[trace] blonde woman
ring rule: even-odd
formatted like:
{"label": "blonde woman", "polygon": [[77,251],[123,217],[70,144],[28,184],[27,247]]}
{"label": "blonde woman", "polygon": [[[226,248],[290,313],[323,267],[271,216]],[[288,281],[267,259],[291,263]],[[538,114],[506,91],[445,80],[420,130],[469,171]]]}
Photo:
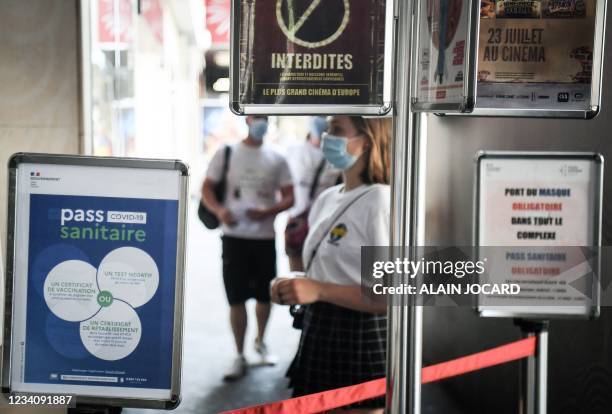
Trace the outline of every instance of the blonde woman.
{"label": "blonde woman", "polygon": [[[335,167],[343,171],[344,183],[328,189],[320,195],[313,205],[309,217],[309,233],[304,246],[303,259],[306,270],[303,277],[274,279],[271,286],[271,297],[274,302],[284,305],[305,305],[299,348],[287,374],[295,396],[303,395],[354,384],[383,377],[385,373],[386,305],[372,302],[362,296],[360,282],[361,246],[387,245],[389,241],[389,222],[390,200],[389,178],[391,119],[336,116],[330,119],[328,132],[323,134],[322,149],[327,160]],[[345,407],[340,413],[381,413],[384,406],[384,397]]]}

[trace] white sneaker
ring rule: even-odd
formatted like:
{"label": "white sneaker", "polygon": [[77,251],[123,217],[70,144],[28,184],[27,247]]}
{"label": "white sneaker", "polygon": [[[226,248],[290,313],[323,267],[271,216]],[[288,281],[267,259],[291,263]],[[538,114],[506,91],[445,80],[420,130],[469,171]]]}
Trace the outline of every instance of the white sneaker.
{"label": "white sneaker", "polygon": [[244,356],[241,355],[236,358],[230,368],[223,377],[224,381],[234,381],[239,379],[246,375],[247,369],[247,362]]}
{"label": "white sneaker", "polygon": [[266,345],[263,341],[258,341],[256,338],[255,343],[255,350],[260,356],[260,365],[268,365],[272,366],[276,364],[277,358],[270,354]]}

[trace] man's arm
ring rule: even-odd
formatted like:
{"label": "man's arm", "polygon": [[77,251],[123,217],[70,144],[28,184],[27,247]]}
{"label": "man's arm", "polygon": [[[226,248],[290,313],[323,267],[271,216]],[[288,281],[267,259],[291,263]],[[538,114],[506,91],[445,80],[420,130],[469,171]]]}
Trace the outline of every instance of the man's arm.
{"label": "man's arm", "polygon": [[223,207],[218,201],[214,193],[214,188],[216,184],[214,181],[207,177],[206,177],[203,183],[201,191],[202,199],[203,204],[211,211],[215,214]]}
{"label": "man's arm", "polygon": [[237,222],[229,210],[222,204],[217,200],[214,189],[216,184],[213,180],[207,177],[204,181],[202,188],[202,201],[207,208],[222,222],[228,225],[233,225]]}
{"label": "man's arm", "polygon": [[293,185],[287,185],[281,188],[280,193],[281,191],[281,200],[270,208],[269,209],[269,213],[272,215],[276,215],[283,211],[284,211],[290,208],[294,205],[294,189]]}

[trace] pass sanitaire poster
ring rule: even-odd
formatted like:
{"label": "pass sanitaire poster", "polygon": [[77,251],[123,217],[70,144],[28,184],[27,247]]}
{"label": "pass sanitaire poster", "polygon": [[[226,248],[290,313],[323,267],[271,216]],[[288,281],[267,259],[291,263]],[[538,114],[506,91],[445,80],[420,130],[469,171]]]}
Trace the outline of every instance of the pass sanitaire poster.
{"label": "pass sanitaire poster", "polygon": [[164,200],[37,194],[30,194],[26,340],[21,344],[25,356],[21,370],[24,383],[31,383],[159,389],[171,389],[171,381],[177,246],[178,204],[177,200]]}

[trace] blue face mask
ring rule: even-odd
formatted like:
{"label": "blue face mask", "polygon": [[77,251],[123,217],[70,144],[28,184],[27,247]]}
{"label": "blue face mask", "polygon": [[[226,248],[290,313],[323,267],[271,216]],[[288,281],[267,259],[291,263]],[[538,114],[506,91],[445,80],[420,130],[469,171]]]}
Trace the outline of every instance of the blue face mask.
{"label": "blue face mask", "polygon": [[341,170],[346,170],[353,166],[357,160],[359,158],[347,152],[348,138],[331,135],[327,133],[322,133],[322,151],[327,161],[333,166]]}
{"label": "blue face mask", "polygon": [[249,135],[253,140],[258,142],[262,142],[264,137],[267,132],[268,128],[268,122],[263,119],[254,119],[249,126]]}

